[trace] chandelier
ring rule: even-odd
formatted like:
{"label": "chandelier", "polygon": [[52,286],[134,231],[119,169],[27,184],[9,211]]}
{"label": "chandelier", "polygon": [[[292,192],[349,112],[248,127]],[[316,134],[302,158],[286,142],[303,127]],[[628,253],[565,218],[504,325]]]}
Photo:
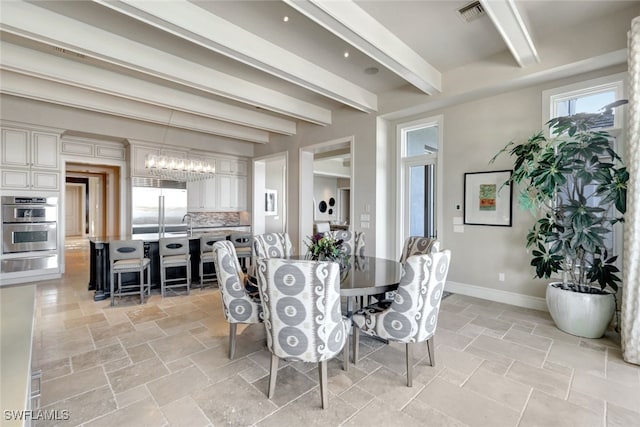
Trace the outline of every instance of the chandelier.
{"label": "chandelier", "polygon": [[146,156],[145,167],[150,173],[163,179],[185,182],[196,181],[213,177],[216,169],[207,161],[188,159],[159,155],[150,154]]}

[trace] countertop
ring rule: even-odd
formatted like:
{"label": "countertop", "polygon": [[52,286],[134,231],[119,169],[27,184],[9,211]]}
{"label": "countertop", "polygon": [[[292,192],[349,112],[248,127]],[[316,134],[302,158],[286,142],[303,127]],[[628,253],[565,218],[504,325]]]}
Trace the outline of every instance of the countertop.
{"label": "countertop", "polygon": [[[1,402],[0,406],[2,410],[17,411],[23,411],[28,408],[28,402],[30,389],[32,348],[35,296],[35,285],[20,285],[0,288],[0,375],[2,379],[0,389]],[[14,419],[6,421],[4,412],[2,426],[22,426],[24,420]]]}
{"label": "countertop", "polygon": [[[108,243],[113,241],[132,240],[141,240],[149,243],[154,242],[158,242],[160,238],[160,233],[145,233],[143,234],[133,234],[109,236],[98,236],[90,237],[89,240],[94,243]],[[212,230],[210,227],[206,227],[208,231],[197,231],[197,229],[190,235],[184,232],[170,232],[164,233],[164,237],[187,237],[191,240],[198,239],[203,235],[229,235],[239,231],[229,227]]]}

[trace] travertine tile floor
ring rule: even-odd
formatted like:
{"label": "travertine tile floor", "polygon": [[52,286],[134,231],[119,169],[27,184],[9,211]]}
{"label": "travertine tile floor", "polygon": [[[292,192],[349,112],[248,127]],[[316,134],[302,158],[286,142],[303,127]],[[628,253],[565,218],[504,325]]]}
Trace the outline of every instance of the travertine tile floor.
{"label": "travertine tile floor", "polygon": [[161,297],[155,293],[142,307],[132,298],[110,308],[109,301],[94,302],[88,289],[88,249],[79,244],[67,252],[67,274],[61,279],[38,285],[34,367],[43,371],[41,409],[69,410],[69,421],[40,421],[37,425],[130,426],[300,426],[366,426],[375,425],[404,426],[640,426],[640,367],[623,362],[618,342],[613,335],[599,340],[585,340],[565,334],[554,328],[548,314],[454,294],[443,301],[436,337],[436,367],[429,366],[425,346],[417,350],[413,388],[405,387],[404,347],[396,345],[386,346],[363,337],[361,351],[363,359],[345,374],[338,360],[331,362],[329,372],[330,408],[321,410],[316,365],[281,362],[274,400],[266,399],[269,361],[262,324],[241,328],[235,361],[227,358],[228,325],[223,318],[220,297],[217,288],[196,289],[188,296]]}

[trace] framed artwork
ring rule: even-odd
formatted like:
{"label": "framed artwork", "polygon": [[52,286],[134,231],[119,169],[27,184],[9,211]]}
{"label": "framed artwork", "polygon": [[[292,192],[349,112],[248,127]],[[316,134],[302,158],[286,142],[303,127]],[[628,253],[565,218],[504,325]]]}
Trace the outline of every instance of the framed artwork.
{"label": "framed artwork", "polygon": [[504,184],[512,175],[513,170],[501,170],[503,171],[482,172],[464,173],[464,224],[473,225],[508,226],[512,226],[512,197],[513,189],[510,183]]}
{"label": "framed artwork", "polygon": [[265,215],[270,216],[277,215],[277,190],[265,189]]}

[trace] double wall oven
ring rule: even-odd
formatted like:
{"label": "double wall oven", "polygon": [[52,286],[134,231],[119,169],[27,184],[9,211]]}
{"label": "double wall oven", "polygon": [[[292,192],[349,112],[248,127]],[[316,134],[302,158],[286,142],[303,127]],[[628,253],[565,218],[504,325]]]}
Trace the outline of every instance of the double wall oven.
{"label": "double wall oven", "polygon": [[8,273],[53,268],[58,268],[57,248],[58,202],[58,197],[26,197],[4,196],[1,198],[2,218],[2,254],[1,273]]}

